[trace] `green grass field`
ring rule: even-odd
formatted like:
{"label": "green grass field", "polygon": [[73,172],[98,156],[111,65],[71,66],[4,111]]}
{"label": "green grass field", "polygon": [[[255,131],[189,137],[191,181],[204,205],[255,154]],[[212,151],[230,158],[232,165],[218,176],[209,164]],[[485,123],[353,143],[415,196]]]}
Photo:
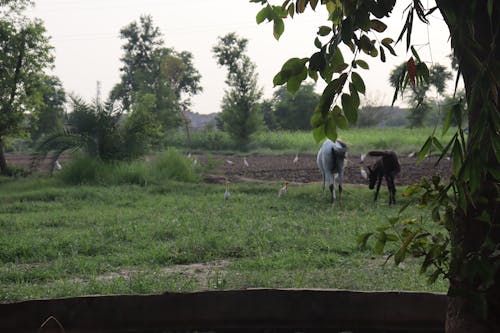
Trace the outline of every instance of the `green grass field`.
{"label": "green grass field", "polygon": [[[354,128],[340,132],[339,137],[347,143],[351,154],[358,155],[371,150],[393,150],[401,154],[407,154],[411,152],[419,151],[423,144],[432,133],[434,129],[429,127],[417,128],[389,127],[385,128]],[[258,154],[307,153],[316,153],[320,145],[315,143],[312,132],[308,131],[297,132],[283,131],[266,131],[255,134],[248,148],[250,153]],[[201,151],[224,151],[231,154],[238,153],[231,143],[227,133],[210,131],[191,132],[191,146],[188,150]],[[186,149],[184,134],[180,132],[172,136],[171,144],[181,149]],[[452,129],[442,138],[443,142],[448,142],[451,137]],[[436,136],[441,139],[441,131],[437,130]]]}
{"label": "green grass field", "polygon": [[[364,187],[346,186],[343,207],[331,207],[320,191],[320,185],[291,186],[285,197],[277,198],[279,184],[232,184],[230,201],[223,203],[224,186],[168,181],[156,185],[68,186],[55,177],[18,180],[1,180],[0,188],[0,301],[7,301],[95,294],[143,294],[167,291],[187,291],[260,287],[283,288],[336,288],[360,290],[400,290],[445,291],[447,286],[444,280],[429,286],[418,272],[420,263],[411,259],[396,267],[392,261],[383,266],[384,258],[374,255],[371,249],[360,250],[356,245],[357,235],[372,230],[385,223],[387,217],[396,215],[405,199],[400,198],[397,207],[388,207],[384,199],[376,207],[372,202],[372,193]],[[415,210],[410,210],[407,214],[421,214]]]}

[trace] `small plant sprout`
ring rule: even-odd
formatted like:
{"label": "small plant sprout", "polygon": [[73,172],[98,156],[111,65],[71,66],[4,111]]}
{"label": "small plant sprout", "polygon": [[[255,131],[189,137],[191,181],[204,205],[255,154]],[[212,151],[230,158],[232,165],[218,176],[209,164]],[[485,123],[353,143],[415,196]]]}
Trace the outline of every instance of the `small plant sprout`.
{"label": "small plant sprout", "polygon": [[281,197],[285,195],[288,189],[288,186],[289,182],[285,181],[284,186],[279,190],[278,197]]}

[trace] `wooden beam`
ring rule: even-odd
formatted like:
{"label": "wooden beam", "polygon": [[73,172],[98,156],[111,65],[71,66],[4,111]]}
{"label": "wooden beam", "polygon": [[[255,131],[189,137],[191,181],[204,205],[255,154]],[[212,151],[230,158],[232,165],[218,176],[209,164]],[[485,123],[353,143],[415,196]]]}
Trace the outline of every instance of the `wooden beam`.
{"label": "wooden beam", "polygon": [[[443,294],[412,292],[363,292],[339,290],[307,289],[250,289],[248,290],[212,291],[188,293],[166,293],[158,295],[137,295],[93,296],[26,301],[0,304],[0,332],[37,332],[44,321],[52,315],[64,328],[65,332],[79,333],[114,332],[139,332],[159,330],[183,330],[250,331],[268,329],[274,331],[284,331],[301,330],[306,332],[315,331],[386,332],[444,332],[447,297]],[[41,332],[62,332],[54,319],[46,324]]]}

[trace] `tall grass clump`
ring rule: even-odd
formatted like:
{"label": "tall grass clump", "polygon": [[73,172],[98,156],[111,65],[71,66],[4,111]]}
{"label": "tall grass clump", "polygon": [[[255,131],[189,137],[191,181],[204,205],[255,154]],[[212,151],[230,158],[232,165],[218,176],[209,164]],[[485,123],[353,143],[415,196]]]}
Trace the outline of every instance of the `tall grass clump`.
{"label": "tall grass clump", "polygon": [[63,169],[59,177],[67,184],[76,185],[86,184],[89,185],[109,185],[132,184],[144,185],[147,181],[147,168],[143,161],[105,161],[89,156],[82,156],[76,158]]}
{"label": "tall grass clump", "polygon": [[171,134],[169,133],[167,145],[192,151],[214,152],[227,151],[231,151],[235,149],[235,144],[231,139],[227,133],[222,131],[210,128],[198,131],[192,131],[190,134],[190,140],[188,143],[184,132],[178,131]]}
{"label": "tall grass clump", "polygon": [[109,165],[95,158],[88,156],[79,156],[66,165],[59,175],[59,176],[65,183],[73,185],[88,184],[99,184],[105,176],[105,174],[110,174]]}
{"label": "tall grass clump", "polygon": [[311,132],[307,131],[266,131],[256,134],[250,148],[255,150],[264,149],[277,150],[290,153],[297,152],[315,152],[318,146],[314,140]]}
{"label": "tall grass clump", "polygon": [[149,167],[149,178],[154,181],[159,181],[167,179],[186,182],[196,182],[199,180],[199,176],[197,175],[195,165],[191,159],[187,158],[177,150],[173,148],[169,148],[164,152],[160,154],[151,161],[151,165]]}

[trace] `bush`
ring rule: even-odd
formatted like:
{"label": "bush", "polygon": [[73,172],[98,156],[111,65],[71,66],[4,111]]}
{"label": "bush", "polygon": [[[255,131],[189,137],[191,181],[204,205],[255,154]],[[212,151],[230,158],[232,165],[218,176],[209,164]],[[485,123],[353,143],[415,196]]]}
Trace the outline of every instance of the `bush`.
{"label": "bush", "polygon": [[154,181],[161,181],[167,179],[188,182],[195,182],[199,180],[199,178],[196,172],[194,164],[192,160],[182,155],[177,149],[170,148],[151,161],[149,177]]}
{"label": "bush", "polygon": [[64,182],[70,184],[76,185],[83,184],[95,184],[99,183],[99,178],[102,179],[104,174],[108,172],[107,168],[107,164],[94,158],[87,156],[82,156],[76,158],[72,161],[66,165],[59,175]]}

